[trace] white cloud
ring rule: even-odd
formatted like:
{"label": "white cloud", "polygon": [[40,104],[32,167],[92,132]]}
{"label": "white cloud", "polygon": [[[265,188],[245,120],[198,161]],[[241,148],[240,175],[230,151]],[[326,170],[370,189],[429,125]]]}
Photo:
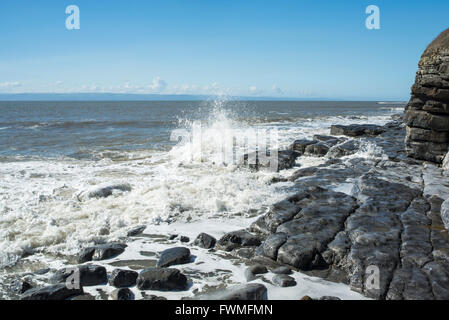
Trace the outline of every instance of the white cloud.
{"label": "white cloud", "polygon": [[0,87],[5,88],[9,88],[20,87],[22,84],[21,83],[16,81],[17,82],[2,82],[0,83]]}
{"label": "white cloud", "polygon": [[275,83],[272,87],[272,91],[277,94],[283,94],[283,92],[281,88],[279,88]]}
{"label": "white cloud", "polygon": [[158,76],[158,77],[153,78],[152,82],[153,83],[149,85],[148,88],[155,92],[160,92],[165,90],[167,86],[167,83]]}

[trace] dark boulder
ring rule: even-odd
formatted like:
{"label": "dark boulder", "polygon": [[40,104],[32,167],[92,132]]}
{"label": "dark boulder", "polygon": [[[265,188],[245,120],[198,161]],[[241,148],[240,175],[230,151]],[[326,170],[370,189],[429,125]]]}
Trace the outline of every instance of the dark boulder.
{"label": "dark boulder", "polygon": [[120,288],[129,287],[135,285],[138,275],[138,273],[134,271],[130,270],[118,269],[114,269],[109,278],[109,284],[115,287]]}
{"label": "dark boulder", "polygon": [[296,140],[290,145],[290,149],[297,152],[301,155],[304,154],[305,150],[306,147],[313,144],[315,144],[319,141],[314,140],[300,139],[301,140]]}
{"label": "dark boulder", "polygon": [[370,124],[352,124],[350,125],[332,125],[330,131],[332,135],[344,135],[352,137],[365,136],[376,136],[386,131],[382,126]]}
{"label": "dark boulder", "polygon": [[193,300],[226,300],[230,301],[253,300],[267,300],[267,288],[262,284],[254,283],[250,283],[252,284],[239,285],[216,291],[210,293],[200,294],[194,297]]}
{"label": "dark boulder", "polygon": [[89,261],[95,260],[96,261],[108,259],[116,256],[124,252],[127,245],[119,243],[111,243],[107,244],[103,244],[83,249],[78,256],[78,263],[83,263]]}
{"label": "dark boulder", "polygon": [[139,290],[158,290],[162,291],[179,290],[185,290],[187,286],[187,280],[186,276],[181,273],[178,269],[170,268],[149,268],[141,271],[137,279],[137,286]]}
{"label": "dark boulder", "polygon": [[322,156],[326,155],[330,148],[328,144],[324,142],[318,142],[320,143],[312,144],[310,145],[305,148],[305,154],[309,155],[318,156]]}
{"label": "dark boulder", "polygon": [[258,246],[261,242],[259,238],[245,230],[237,230],[239,231],[234,231],[226,234],[218,241],[218,245],[227,251],[231,251],[236,248],[240,247],[251,246]]}
{"label": "dark boulder", "polygon": [[176,247],[174,248],[170,248],[163,251],[162,252],[160,257],[157,263],[157,267],[168,267],[174,265],[185,264],[190,262],[191,258],[191,254],[189,249],[184,247]]}
{"label": "dark boulder", "polygon": [[297,283],[293,277],[283,274],[277,274],[272,278],[273,283],[281,287],[285,287],[296,286]]}
{"label": "dark boulder", "polygon": [[202,248],[209,249],[215,247],[216,241],[217,240],[213,237],[205,233],[202,233],[198,235],[194,242],[194,245],[196,245]]}
{"label": "dark boulder", "polygon": [[82,288],[78,289],[74,288],[69,290],[66,285],[61,283],[62,284],[57,284],[41,288],[35,288],[28,290],[21,296],[21,300],[64,300],[77,295],[82,295],[84,292]]}
{"label": "dark boulder", "polygon": [[132,229],[127,232],[127,236],[131,237],[132,236],[136,236],[142,233],[146,228],[146,226],[142,225],[143,226],[138,226]]}
{"label": "dark boulder", "polygon": [[114,300],[133,300],[134,298],[134,296],[132,292],[129,288],[120,288],[111,292],[111,299]]}
{"label": "dark boulder", "polygon": [[[75,271],[79,272],[79,278],[81,286],[93,286],[107,283],[107,273],[105,267],[97,265],[81,265],[73,268],[64,268],[59,270],[50,278],[50,282],[55,284],[58,283],[65,283],[68,277],[73,275]],[[77,277],[73,277],[74,279]]]}

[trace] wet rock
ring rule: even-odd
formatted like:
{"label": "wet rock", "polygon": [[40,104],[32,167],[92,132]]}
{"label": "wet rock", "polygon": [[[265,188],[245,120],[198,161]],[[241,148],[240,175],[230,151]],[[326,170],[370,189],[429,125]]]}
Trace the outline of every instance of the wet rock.
{"label": "wet rock", "polygon": [[281,287],[285,287],[296,286],[297,283],[293,277],[283,274],[277,274],[272,278],[273,283]]}
{"label": "wet rock", "polygon": [[322,156],[326,155],[330,148],[328,144],[324,142],[319,142],[319,143],[308,145],[305,149],[305,154],[316,156]]}
{"label": "wet rock", "polygon": [[180,239],[181,242],[184,243],[191,241],[190,240],[190,238],[185,236],[181,236]]}
{"label": "wet rock", "polygon": [[175,265],[190,263],[191,258],[191,254],[189,249],[184,247],[176,247],[168,249],[167,249],[163,251],[162,252],[160,257],[157,263],[157,267],[161,267],[161,268],[170,266]]}
{"label": "wet rock", "polygon": [[142,299],[143,300],[147,300],[158,301],[167,300],[167,298],[161,296],[151,295],[144,295]]}
{"label": "wet rock", "polygon": [[340,298],[333,296],[323,296],[318,299],[320,300],[341,300]]}
{"label": "wet rock", "polygon": [[85,294],[74,296],[76,297],[71,298],[71,300],[78,301],[89,301],[96,300],[95,296],[92,295],[88,293],[85,293]]}
{"label": "wet rock", "polygon": [[173,240],[177,238],[179,236],[177,234],[173,234],[169,236],[169,240]]}
{"label": "wet rock", "polygon": [[196,245],[202,248],[209,249],[214,248],[216,243],[216,239],[210,235],[209,235],[205,233],[202,233],[198,235],[194,242],[194,245]]}
{"label": "wet rock", "polygon": [[370,124],[352,124],[350,125],[332,125],[330,131],[332,135],[344,135],[352,137],[367,136],[376,136],[384,132],[386,130],[381,126]]}
{"label": "wet rock", "polygon": [[259,238],[245,230],[237,230],[239,231],[234,231],[226,234],[218,241],[218,245],[227,251],[231,251],[236,248],[244,246],[258,246],[261,242]]}
{"label": "wet rock", "polygon": [[136,236],[142,233],[146,228],[146,226],[138,226],[132,229],[127,232],[127,236],[131,237],[132,236]]}
{"label": "wet rock", "polygon": [[283,266],[281,266],[272,270],[271,271],[275,274],[284,274],[288,275],[292,273],[291,269],[287,267]]}
{"label": "wet rock", "polygon": [[14,282],[12,285],[11,291],[15,293],[22,294],[31,289],[32,289],[33,286],[27,281],[21,280]]}
{"label": "wet rock", "polygon": [[445,226],[446,230],[449,230],[449,199],[447,199],[442,203],[441,208],[441,218]]}
{"label": "wet rock", "polygon": [[251,231],[266,233],[274,233],[280,224],[290,220],[300,211],[300,207],[291,201],[287,200],[283,200],[274,204],[268,208],[267,212],[263,215],[250,226]]}
{"label": "wet rock", "polygon": [[74,275],[72,278],[75,279],[78,277],[73,273],[78,271],[79,275],[80,286],[93,286],[107,283],[107,273],[105,267],[97,265],[82,265],[72,268],[64,268],[59,270],[50,278],[50,282],[55,284],[58,283],[65,283],[68,277]]}
{"label": "wet rock", "polygon": [[253,265],[255,266],[248,267],[245,271],[245,277],[248,282],[256,279],[258,274],[264,274],[268,272],[267,268],[265,266],[259,265]]}
{"label": "wet rock", "polygon": [[243,157],[243,164],[248,166],[253,169],[258,170],[263,168],[267,168],[274,169],[277,171],[292,168],[295,164],[296,159],[300,156],[300,153],[292,150],[277,150],[277,158],[268,151],[266,156],[262,156],[258,151],[250,154],[245,154]]}
{"label": "wet rock", "polygon": [[204,294],[200,294],[194,297],[193,300],[232,300],[236,301],[245,300],[267,300],[267,288],[262,284],[250,283],[252,284],[239,285],[216,291]]}
{"label": "wet rock", "polygon": [[356,153],[359,149],[360,145],[360,141],[354,139],[345,142],[334,147],[329,150],[328,155],[330,158],[337,157],[341,157],[350,155]]}
{"label": "wet rock", "polygon": [[57,284],[41,288],[35,288],[28,290],[21,296],[21,300],[64,300],[74,296],[81,295],[84,293],[82,288],[78,289],[74,288],[69,290],[65,284]]}
{"label": "wet rock", "polygon": [[313,300],[311,297],[306,295],[307,296],[303,296],[300,300],[308,301],[306,300],[310,301]]}
{"label": "wet rock", "polygon": [[295,140],[290,146],[290,149],[297,152],[301,155],[304,154],[305,150],[306,147],[313,144],[315,144],[319,141],[314,140],[310,140],[303,139],[299,140]]}
{"label": "wet rock", "polygon": [[262,243],[261,247],[261,254],[273,260],[277,260],[277,254],[279,249],[287,240],[287,235],[283,233],[275,233],[271,235]]}
{"label": "wet rock", "polygon": [[78,256],[78,263],[82,263],[93,260],[96,261],[108,259],[116,256],[124,252],[124,251],[127,246],[126,244],[114,243],[110,243],[108,244],[104,244],[86,248],[82,250]]}
{"label": "wet rock", "polygon": [[132,292],[129,288],[118,288],[120,289],[115,289],[115,290],[111,292],[111,299],[114,300],[133,300],[134,298],[134,296]]}
{"label": "wet rock", "polygon": [[178,269],[170,268],[149,268],[141,271],[137,279],[137,288],[140,290],[158,290],[162,291],[181,290],[185,290],[187,286],[187,280],[186,276],[181,273]]}
{"label": "wet rock", "polygon": [[118,288],[129,287],[135,285],[137,280],[138,274],[137,272],[130,270],[118,269],[114,269],[109,278],[109,283],[110,285]]}
{"label": "wet rock", "polygon": [[85,191],[80,192],[77,196],[77,197],[79,201],[83,201],[94,198],[105,198],[111,196],[115,191],[126,192],[131,191],[131,188],[132,189],[130,185],[126,183],[121,183],[123,184],[117,184],[97,186]]}

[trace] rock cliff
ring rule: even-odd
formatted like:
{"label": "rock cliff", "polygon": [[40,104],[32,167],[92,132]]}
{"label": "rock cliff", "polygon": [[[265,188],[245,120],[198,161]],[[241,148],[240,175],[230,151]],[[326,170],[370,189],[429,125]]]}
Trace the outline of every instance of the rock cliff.
{"label": "rock cliff", "polygon": [[406,151],[408,156],[418,159],[441,163],[448,150],[449,144],[449,28],[438,36],[427,48],[423,54],[419,62],[415,82],[411,89],[411,98],[406,108],[406,114],[405,121],[407,126],[406,143]]}

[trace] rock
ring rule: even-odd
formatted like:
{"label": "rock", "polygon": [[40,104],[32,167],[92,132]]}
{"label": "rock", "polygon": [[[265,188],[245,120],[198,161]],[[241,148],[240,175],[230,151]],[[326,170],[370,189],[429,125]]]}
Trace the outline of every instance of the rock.
{"label": "rock", "polygon": [[190,238],[185,236],[181,236],[180,239],[181,242],[184,243],[191,241],[190,240]]}
{"label": "rock", "polygon": [[273,260],[277,260],[277,254],[279,249],[287,240],[287,235],[283,233],[276,233],[272,234],[262,243],[261,248],[261,252],[264,256],[269,258]]}
{"label": "rock", "polygon": [[96,261],[108,259],[116,256],[124,252],[125,248],[126,248],[126,244],[114,243],[104,244],[86,248],[82,250],[78,256],[78,263],[82,263],[93,260]]}
{"label": "rock", "polygon": [[177,234],[173,234],[169,236],[169,240],[173,240],[177,238],[179,236]]}
{"label": "rock", "polygon": [[[416,74],[415,82],[411,88],[412,94],[410,100],[406,107],[406,112],[405,121],[407,126],[406,147],[407,155],[416,159],[424,160],[441,163],[449,147],[449,70],[448,66],[449,52],[449,28],[438,36],[425,50],[418,64],[418,70]],[[426,149],[430,153],[426,155]]]}
{"label": "rock", "polygon": [[386,130],[381,126],[369,124],[352,124],[350,125],[332,125],[330,131],[332,135],[344,135],[352,137],[365,136],[376,136],[384,132]]}
{"label": "rock", "polygon": [[11,290],[16,293],[21,294],[22,294],[31,289],[32,289],[32,285],[27,281],[20,280],[13,283]]}
{"label": "rock", "polygon": [[65,284],[57,284],[41,288],[35,288],[28,290],[21,296],[21,300],[64,300],[74,296],[81,295],[84,293],[82,288],[78,289],[68,289]]}
{"label": "rock", "polygon": [[318,299],[320,300],[341,300],[340,298],[333,296],[323,296]]}
{"label": "rock", "polygon": [[288,275],[292,273],[291,269],[287,267],[283,266],[276,268],[271,271],[275,274],[284,274]]}
{"label": "rock", "polygon": [[295,140],[290,146],[290,149],[297,152],[301,155],[304,154],[305,150],[306,147],[313,144],[315,144],[319,141],[314,140],[310,140],[303,139],[299,140]]}
{"label": "rock", "polygon": [[202,248],[209,249],[214,248],[216,243],[216,239],[213,237],[205,233],[202,233],[198,235],[194,242],[194,245],[196,245]]}
{"label": "rock", "polygon": [[127,234],[128,237],[135,236],[136,236],[142,233],[146,228],[146,226],[138,226],[128,231]]}
{"label": "rock", "polygon": [[285,287],[296,286],[297,283],[293,277],[283,274],[277,274],[272,278],[273,283],[281,287]]}
{"label": "rock", "polygon": [[327,154],[329,158],[334,158],[346,156],[356,153],[359,149],[360,145],[360,141],[353,139],[338,145],[337,145],[330,149],[330,150]]}
{"label": "rock", "polygon": [[161,296],[151,295],[145,295],[142,300],[147,300],[158,301],[167,300],[167,298]]}
{"label": "rock", "polygon": [[236,248],[240,247],[251,246],[257,246],[261,243],[260,239],[256,236],[244,230],[240,230],[238,231],[234,231],[226,234],[218,241],[218,245],[222,247],[227,251],[231,251]]}
{"label": "rock", "polygon": [[187,280],[186,276],[181,273],[178,269],[170,268],[149,268],[141,271],[137,279],[137,288],[140,290],[157,290],[162,291],[181,290],[185,290],[187,286]]}
{"label": "rock", "polygon": [[248,267],[245,271],[245,277],[248,282],[256,279],[256,275],[260,274],[264,274],[268,272],[267,268],[265,266],[259,265],[253,265],[255,266]]}
{"label": "rock", "polygon": [[109,278],[109,283],[110,285],[118,288],[129,287],[135,285],[138,275],[138,273],[134,271],[130,270],[118,269],[114,269]]}
{"label": "rock", "polygon": [[80,192],[77,196],[77,197],[79,201],[83,201],[94,198],[104,198],[108,197],[112,195],[114,191],[119,191],[124,192],[131,191],[131,186],[127,183],[123,183],[121,184],[103,185],[97,186],[85,191]]}
{"label": "rock", "polygon": [[[266,157],[259,156],[259,151],[249,154],[245,154],[243,157],[243,164],[247,165],[251,168],[257,170],[264,168],[275,168],[275,171],[292,168],[295,164],[296,159],[300,156],[300,153],[292,150],[277,150],[278,155],[276,159],[272,160],[270,151],[268,152]],[[272,161],[276,161],[273,164]]]}
{"label": "rock", "polygon": [[89,301],[96,300],[95,296],[92,295],[88,293],[86,293],[84,294],[75,296],[70,300],[77,301]]}
{"label": "rock", "polygon": [[442,203],[441,208],[441,218],[446,229],[447,230],[449,231],[449,199],[447,199]]}
{"label": "rock", "polygon": [[267,300],[267,288],[262,284],[254,283],[249,284],[233,286],[228,288],[209,293],[201,294],[194,297],[193,300],[231,300],[235,301],[248,300]]}
{"label": "rock", "polygon": [[317,156],[322,156],[326,155],[330,148],[328,144],[324,142],[319,142],[319,143],[308,145],[305,149],[305,154]]}
{"label": "rock", "polygon": [[111,299],[114,300],[133,300],[134,298],[134,296],[132,292],[129,288],[118,288],[120,289],[115,289],[115,290],[111,292]]}
{"label": "rock", "polygon": [[190,251],[188,248],[182,247],[176,247],[168,249],[167,249],[162,252],[160,257],[157,263],[157,267],[170,267],[168,266],[183,264],[190,263],[191,256]]}
{"label": "rock", "polygon": [[105,267],[97,265],[81,265],[73,268],[64,268],[59,270],[50,278],[50,282],[54,284],[61,283],[65,283],[69,276],[73,275],[75,269],[79,272],[79,278],[81,286],[93,286],[107,283],[107,273]]}
{"label": "rock", "polygon": [[303,296],[300,300],[309,300],[309,301],[314,299],[310,298],[312,297],[305,295],[307,296]]}

